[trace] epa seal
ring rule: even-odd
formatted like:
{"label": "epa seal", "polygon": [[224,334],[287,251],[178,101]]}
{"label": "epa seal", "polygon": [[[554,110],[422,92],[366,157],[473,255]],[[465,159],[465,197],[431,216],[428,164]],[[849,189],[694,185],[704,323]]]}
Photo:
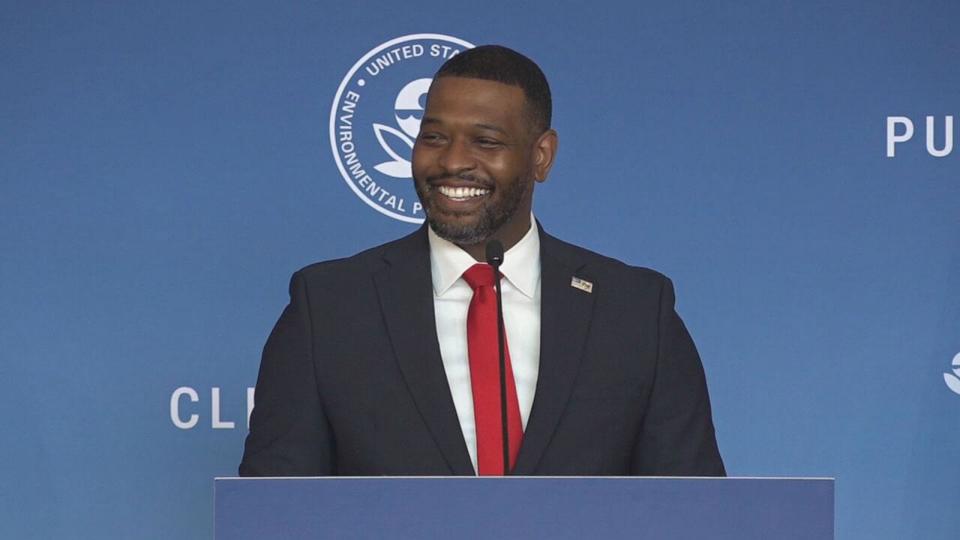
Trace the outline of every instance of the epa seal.
{"label": "epa seal", "polygon": [[412,179],[411,154],[415,139],[418,134],[427,92],[433,75],[443,62],[473,45],[461,39],[439,34],[416,34],[398,37],[373,48],[357,61],[342,80],[332,104],[329,123],[330,144],[336,164],[345,182],[362,201],[383,214],[405,222],[420,223],[424,221],[424,213],[416,194]]}
{"label": "epa seal", "polygon": [[960,395],[960,352],[952,360],[953,373],[948,372],[943,374],[945,382],[950,390]]}

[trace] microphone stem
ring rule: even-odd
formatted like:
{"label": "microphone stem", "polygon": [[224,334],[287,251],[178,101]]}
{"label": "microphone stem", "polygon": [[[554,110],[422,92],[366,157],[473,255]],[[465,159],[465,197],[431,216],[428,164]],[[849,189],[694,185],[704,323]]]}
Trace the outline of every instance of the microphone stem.
{"label": "microphone stem", "polygon": [[495,287],[497,299],[497,315],[499,362],[500,402],[503,449],[503,472],[504,476],[508,475],[510,471],[510,455],[508,421],[507,406],[505,354],[505,333],[502,302],[501,280],[499,270],[499,263],[494,267],[495,277]]}

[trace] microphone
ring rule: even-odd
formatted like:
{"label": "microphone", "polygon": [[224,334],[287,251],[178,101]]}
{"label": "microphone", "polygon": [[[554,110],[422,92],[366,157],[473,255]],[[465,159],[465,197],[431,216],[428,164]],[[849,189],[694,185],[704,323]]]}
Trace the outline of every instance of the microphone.
{"label": "microphone", "polygon": [[488,242],[485,249],[487,263],[493,267],[495,278],[495,286],[497,306],[498,343],[499,357],[499,370],[500,402],[502,430],[504,477],[510,473],[510,458],[508,426],[505,363],[505,328],[504,323],[501,285],[499,268],[504,260],[504,249],[501,242],[495,239]]}
{"label": "microphone", "polygon": [[494,269],[498,269],[503,262],[504,258],[504,249],[502,243],[495,239],[488,242],[485,249],[487,263],[494,267]]}

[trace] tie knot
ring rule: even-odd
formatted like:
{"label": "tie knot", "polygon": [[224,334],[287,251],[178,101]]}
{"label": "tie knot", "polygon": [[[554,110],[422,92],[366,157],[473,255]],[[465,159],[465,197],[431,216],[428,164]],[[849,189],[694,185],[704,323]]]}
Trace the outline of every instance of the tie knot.
{"label": "tie knot", "polygon": [[490,287],[494,285],[494,272],[493,267],[488,264],[479,263],[475,264],[463,273],[463,278],[470,286],[474,290],[485,286]]}

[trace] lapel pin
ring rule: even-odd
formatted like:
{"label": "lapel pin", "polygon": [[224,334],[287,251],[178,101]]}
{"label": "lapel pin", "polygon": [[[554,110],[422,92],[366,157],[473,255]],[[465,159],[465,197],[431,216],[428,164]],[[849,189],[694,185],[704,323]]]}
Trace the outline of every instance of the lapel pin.
{"label": "lapel pin", "polygon": [[583,291],[587,293],[592,293],[593,283],[582,279],[577,277],[572,277],[570,285],[572,287]]}

